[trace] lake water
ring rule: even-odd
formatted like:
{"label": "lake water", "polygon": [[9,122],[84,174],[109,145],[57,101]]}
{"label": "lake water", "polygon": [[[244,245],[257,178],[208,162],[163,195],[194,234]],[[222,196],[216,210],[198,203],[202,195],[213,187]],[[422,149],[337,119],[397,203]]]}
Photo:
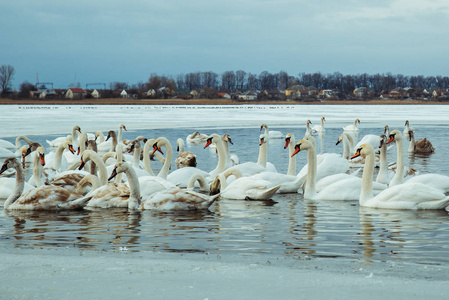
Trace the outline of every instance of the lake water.
{"label": "lake water", "polygon": [[[269,201],[249,201],[219,200],[206,212],[132,212],[116,209],[52,213],[48,212],[0,212],[0,247],[30,249],[51,247],[101,251],[202,253],[216,255],[257,256],[263,258],[280,257],[293,261],[323,258],[335,259],[346,258],[360,263],[381,262],[402,262],[420,264],[449,265],[449,216],[447,211],[398,211],[360,208],[357,202],[335,201],[316,202],[306,201],[298,194],[276,195]],[[11,141],[18,135],[27,135],[33,140],[46,144],[45,140],[69,133],[75,123],[85,131],[117,129],[119,123],[124,123],[128,128],[123,137],[127,139],[141,135],[150,138],[167,137],[174,145],[178,137],[184,138],[195,130],[205,133],[230,134],[234,143],[230,146],[231,152],[238,154],[241,162],[257,161],[259,129],[260,123],[267,122],[271,129],[294,133],[297,140],[304,135],[307,118],[317,125],[321,115],[326,117],[326,132],[322,140],[317,137],[317,148],[324,152],[342,153],[342,145],[335,145],[342,127],[353,123],[354,118],[361,118],[359,137],[369,134],[382,134],[384,125],[389,124],[391,129],[403,130],[405,120],[409,119],[417,138],[427,137],[437,148],[434,154],[409,156],[404,149],[407,164],[424,173],[430,172],[449,175],[449,157],[444,153],[449,146],[447,117],[449,106],[298,106],[190,107],[137,107],[115,106],[98,107],[28,106],[5,106],[1,109],[9,113],[2,120],[1,137]],[[287,171],[288,151],[283,149],[284,140],[270,140],[268,158],[282,174]],[[201,145],[187,145],[187,149],[198,155],[198,167],[204,170],[213,170],[217,162],[217,155]],[[306,163],[306,154],[301,152],[297,156],[297,171]],[[393,150],[387,159],[395,161],[396,155]],[[153,162],[155,172],[161,166]],[[15,222],[19,218],[26,222]]]}

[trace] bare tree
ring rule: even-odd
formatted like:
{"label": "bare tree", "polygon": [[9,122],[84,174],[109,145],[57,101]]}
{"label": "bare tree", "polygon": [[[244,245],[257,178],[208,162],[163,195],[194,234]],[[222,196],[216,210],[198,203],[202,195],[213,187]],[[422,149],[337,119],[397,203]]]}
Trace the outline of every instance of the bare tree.
{"label": "bare tree", "polygon": [[2,65],[0,68],[0,87],[2,91],[2,96],[6,96],[6,94],[10,91],[11,87],[11,82],[13,78],[15,71],[14,67],[10,65]]}
{"label": "bare tree", "polygon": [[243,90],[244,87],[246,82],[247,74],[246,72],[242,70],[237,70],[235,74],[236,86],[237,89]]}

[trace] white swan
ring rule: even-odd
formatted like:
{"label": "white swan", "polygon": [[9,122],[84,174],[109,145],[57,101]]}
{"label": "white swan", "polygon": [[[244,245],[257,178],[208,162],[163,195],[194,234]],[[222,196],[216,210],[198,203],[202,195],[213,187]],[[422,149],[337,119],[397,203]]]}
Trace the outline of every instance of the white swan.
{"label": "white swan", "polygon": [[233,143],[230,135],[228,134],[224,134],[222,138],[223,142],[223,144],[227,157],[227,167],[231,167],[240,164],[240,160],[236,153],[231,154],[229,148],[229,144],[233,145]]}
{"label": "white swan", "polygon": [[118,162],[109,179],[111,179],[118,173],[125,172],[128,178],[130,193],[128,200],[128,209],[133,210],[144,210],[148,209],[153,210],[197,210],[208,209],[215,201],[219,195],[209,196],[185,189],[181,189],[176,187],[168,190],[155,193],[148,198],[142,199],[140,192],[140,186],[136,175],[133,168],[132,168],[125,162]]}
{"label": "white swan", "polygon": [[410,142],[408,150],[408,153],[432,153],[434,152],[436,148],[434,147],[430,141],[425,138],[415,141],[414,134],[414,133],[411,129],[409,132],[409,138]]}
{"label": "white swan", "polygon": [[325,119],[325,118],[323,115],[320,120],[321,124],[322,125],[314,125],[312,128],[313,131],[319,134],[323,134],[325,131],[324,125]]}
{"label": "white swan", "polygon": [[65,150],[69,150],[74,156],[75,152],[75,151],[70,141],[66,141],[63,143],[59,144],[58,148],[53,153],[53,151],[47,154],[46,157],[46,166],[43,170],[48,173],[49,179],[51,179],[56,175],[54,174],[59,173],[64,171],[68,168],[67,162],[63,156],[64,149]]}
{"label": "white swan", "polygon": [[[311,136],[305,136],[304,139],[310,142],[315,150],[315,154],[317,158],[317,165],[316,182],[328,176],[336,174],[345,173],[349,172],[349,165],[347,160],[343,158],[339,155],[335,153],[328,153],[316,155],[316,146],[314,138]],[[306,182],[308,174],[308,164],[306,164],[299,172],[297,175],[303,183]],[[295,146],[295,152],[296,150],[296,144]]]}
{"label": "white swan", "polygon": [[358,129],[357,124],[360,124],[360,120],[358,118],[354,121],[353,125],[350,125],[343,127],[343,130],[349,132],[357,132],[359,131],[359,127]]}
{"label": "white swan", "polygon": [[209,136],[205,134],[202,134],[197,131],[195,131],[195,132],[191,134],[186,137],[186,142],[189,143],[205,143]]}
{"label": "white swan", "polygon": [[[63,137],[58,137],[50,141],[48,139],[47,142],[50,147],[57,147],[61,144],[63,143],[67,140],[67,136],[61,136]],[[74,125],[76,126],[73,126],[71,135],[72,143],[73,145],[77,145],[77,134],[81,134],[81,130],[79,126],[78,125]]]}
{"label": "white swan", "polygon": [[314,135],[318,134],[317,133],[315,129],[310,128],[310,124],[311,124],[313,123],[309,120],[307,120],[306,123],[306,129],[305,136]]}
{"label": "white swan", "polygon": [[[221,193],[220,194],[222,198],[237,200],[269,200],[276,193],[280,186],[271,187],[271,183],[265,180],[252,178],[253,177],[242,177],[242,174],[237,170],[231,168],[222,173],[218,174],[214,181],[211,184],[211,194]],[[237,178],[228,185],[226,181],[228,176],[233,175]]]}
{"label": "white swan", "polygon": [[[114,152],[116,147],[117,143],[121,143],[123,132],[123,130],[127,131],[126,126],[123,124],[119,124],[118,134],[113,130],[108,131],[107,137],[106,137],[105,141],[97,144],[97,148],[99,152]],[[126,146],[122,143],[124,147]]]}
{"label": "white swan", "polygon": [[[271,163],[267,161],[268,151],[268,147],[267,140],[265,134],[261,134],[259,137],[259,152],[258,159],[257,163],[253,162],[247,162],[236,165],[228,169],[234,169],[239,170],[243,177],[249,176],[263,172],[269,171],[272,172],[277,172],[276,167]],[[224,171],[218,172],[214,175],[210,175],[215,176],[219,173],[223,172]],[[219,154],[220,156],[220,151]]]}
{"label": "white swan", "polygon": [[179,154],[178,155],[175,161],[175,163],[178,169],[185,167],[196,167],[197,165],[197,157],[193,152],[184,150],[184,140],[178,137],[177,142],[177,150]]}
{"label": "white swan", "polygon": [[387,154],[387,136],[384,134],[379,136],[380,142],[380,154],[379,169],[378,174],[376,178],[376,182],[384,184],[389,184],[392,178],[390,178],[388,169]]}
{"label": "white swan", "polygon": [[199,173],[206,177],[210,174],[198,168],[194,167],[187,167],[175,170],[169,174],[169,172],[173,155],[173,150],[171,144],[167,138],[163,137],[158,137],[155,141],[153,145],[153,154],[157,151],[163,153],[161,149],[163,147],[165,147],[166,153],[166,157],[163,165],[157,176],[170,182],[180,187],[187,187],[189,179],[194,173]]}
{"label": "white swan", "polygon": [[403,131],[403,137],[404,139],[408,139],[409,137],[409,132],[412,131],[414,132],[414,128],[412,128],[409,126],[409,122],[407,119],[405,122],[405,127]]}
{"label": "white swan", "polygon": [[262,123],[260,127],[260,130],[264,129],[265,130],[264,132],[267,138],[270,139],[282,139],[284,138],[284,134],[280,131],[275,131],[269,130],[268,126],[266,123]]}
{"label": "white swan", "polygon": [[6,140],[2,139],[0,139],[0,146],[1,148],[12,149],[16,149],[16,146],[12,143]]}
{"label": "white swan", "polygon": [[0,171],[0,174],[9,168],[14,168],[16,171],[16,184],[13,192],[7,199],[4,204],[4,210],[26,210],[30,211],[35,210],[48,210],[55,211],[81,209],[85,206],[86,202],[79,194],[71,192],[60,187],[52,186],[43,186],[39,188],[36,188],[24,193],[25,175],[20,162],[16,158],[12,157],[5,160]]}
{"label": "white swan", "polygon": [[[302,150],[306,150],[308,163],[307,179],[305,183],[304,192],[304,199],[311,200],[338,200],[342,201],[353,200],[358,200],[360,195],[361,178],[355,176],[344,174],[336,174],[323,178],[317,184],[317,157],[314,144],[309,139],[303,139],[295,145],[295,150],[292,155],[296,154]],[[387,185],[377,184],[376,186],[379,190],[386,189]],[[322,185],[322,188],[318,189],[318,185]],[[323,181],[327,183],[325,184],[319,183]]]}
{"label": "white swan", "polygon": [[[357,151],[354,157],[360,156],[364,157],[366,162],[364,167],[361,190],[359,201],[360,206],[376,208],[395,209],[445,209],[449,204],[449,196],[447,196],[440,190],[421,183],[407,183],[391,186],[374,197],[372,186],[373,182],[374,160],[374,151],[371,145],[363,144]],[[396,129],[392,134],[401,134]]]}

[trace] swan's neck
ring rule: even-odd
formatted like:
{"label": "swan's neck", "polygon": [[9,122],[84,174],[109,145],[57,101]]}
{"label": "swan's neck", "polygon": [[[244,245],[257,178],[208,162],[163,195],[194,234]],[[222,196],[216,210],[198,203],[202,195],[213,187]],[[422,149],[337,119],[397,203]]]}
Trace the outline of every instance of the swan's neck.
{"label": "swan's neck", "polygon": [[321,119],[321,129],[324,129],[324,121],[325,120]]}
{"label": "swan's neck", "polygon": [[216,167],[212,172],[211,170],[210,174],[213,178],[216,174],[221,173],[226,169],[227,155],[224,147],[223,142],[221,139],[217,139],[217,141],[214,137],[214,140],[218,154],[218,162]]}
{"label": "swan's neck", "polygon": [[392,186],[403,183],[404,173],[404,167],[403,148],[403,144],[402,139],[398,139],[396,140],[397,154],[397,164],[396,173],[390,182],[389,186]]}
{"label": "swan's neck", "polygon": [[292,136],[290,139],[289,147],[288,145],[289,151],[289,161],[287,175],[291,175],[296,176],[296,156],[293,156],[292,158],[293,151],[294,153],[295,140]]}
{"label": "swan's neck", "polygon": [[158,174],[158,177],[160,177],[164,179],[166,179],[168,175],[170,167],[173,154],[173,151],[170,142],[166,139],[164,139],[159,142],[160,143],[161,143],[160,147],[165,146],[166,153],[166,157],[163,166]]}
{"label": "swan's neck", "polygon": [[140,187],[137,175],[136,174],[133,167],[129,166],[126,170],[125,172],[128,179],[128,181],[130,192],[129,200],[128,205],[128,209],[132,210],[136,210],[139,206],[141,201]]}
{"label": "swan's neck", "polygon": [[374,160],[374,154],[373,152],[368,154],[365,158],[365,163],[362,178],[362,183],[360,196],[359,200],[359,204],[364,207],[365,202],[370,199],[373,198],[373,182]]}
{"label": "swan's neck", "polygon": [[310,135],[310,133],[309,122],[306,122],[306,131],[305,135]]}
{"label": "swan's neck", "polygon": [[35,156],[33,162],[33,175],[36,185],[36,187],[40,187],[43,185],[42,176],[43,172],[43,168],[40,161],[40,157],[38,152],[36,150]]}
{"label": "swan's neck", "polygon": [[266,168],[267,162],[267,143],[263,143],[260,147],[259,152],[258,161],[257,163],[262,166]]}
{"label": "swan's neck", "polygon": [[116,147],[118,143],[117,138],[117,137],[114,133],[111,137],[112,140],[111,145],[111,150],[109,151],[113,152],[116,151]]}
{"label": "swan's neck", "polygon": [[343,153],[342,157],[346,159],[349,159],[350,153],[350,148],[349,141],[346,134],[344,134],[342,135],[343,143]]}
{"label": "swan's neck", "polygon": [[138,147],[135,147],[133,155],[133,166],[138,168],[139,167],[141,151],[139,150],[142,148]]}
{"label": "swan's neck", "polygon": [[182,139],[178,139],[177,143],[178,147],[178,151],[179,153],[184,152],[184,141]]}
{"label": "swan's neck", "polygon": [[384,143],[381,148],[380,153],[380,161],[379,170],[378,174],[376,178],[376,182],[383,183],[387,183],[386,179],[388,178],[388,173],[387,154],[387,147],[385,143]]}
{"label": "swan's neck", "polygon": [[310,199],[314,197],[316,193],[316,186],[317,164],[317,156],[315,148],[312,145],[307,151],[308,166],[307,175],[307,180],[305,184],[304,193],[304,197]]}
{"label": "swan's neck", "polygon": [[354,122],[354,129],[358,128],[357,127],[357,125],[358,123],[356,119]]}
{"label": "swan's neck", "polygon": [[208,191],[210,190],[209,186],[206,181],[204,177],[200,174],[195,174],[191,176],[188,183],[187,188],[194,188],[195,182],[198,181],[200,188],[201,191]]}
{"label": "swan's neck", "polygon": [[118,141],[122,141],[122,134],[123,130],[122,126],[120,126],[118,132]]}
{"label": "swan's neck", "polygon": [[91,161],[93,161],[96,165],[98,169],[99,175],[99,177],[101,185],[106,185],[108,181],[108,177],[106,165],[105,164],[98,154],[93,151],[92,150],[90,157]]}
{"label": "swan's neck", "polygon": [[145,143],[143,154],[143,160],[145,169],[150,175],[154,176],[154,173],[151,167],[150,155],[149,153],[151,148],[154,143],[154,139],[151,139]]}
{"label": "swan's neck", "polygon": [[[353,137],[349,134],[348,133],[344,133],[344,137],[345,135],[346,137],[347,138],[350,149],[354,149],[354,145],[355,146]],[[352,155],[352,153],[347,154],[350,155]]]}
{"label": "swan's neck", "polygon": [[77,145],[78,144],[77,141],[78,141],[77,130],[74,126],[72,129],[72,142],[73,146]]}
{"label": "swan's neck", "polygon": [[96,189],[101,186],[101,184],[97,176],[90,174],[88,174],[77,184],[76,189],[76,193],[81,194],[81,195],[86,193],[86,188],[89,184],[91,187],[91,191],[95,190]]}
{"label": "swan's neck", "polygon": [[22,146],[21,141],[22,140],[23,140],[28,144],[30,144],[34,142],[30,140],[30,139],[25,136],[19,136],[16,138],[15,145],[16,143],[16,148],[20,148]]}
{"label": "swan's neck", "polygon": [[19,163],[19,165],[17,165],[15,169],[16,171],[16,181],[14,190],[6,200],[4,204],[4,209],[8,209],[22,194],[24,189],[25,181],[25,175],[22,167]]}
{"label": "swan's neck", "polygon": [[64,149],[65,151],[64,144],[60,144],[57,149],[55,153],[54,164],[53,169],[57,170],[58,171],[63,171],[61,170],[60,170],[62,162],[62,157]]}
{"label": "swan's neck", "polygon": [[100,131],[97,132],[98,140],[97,144],[103,143],[105,141],[105,137],[103,133]]}
{"label": "swan's neck", "polygon": [[409,135],[410,139],[410,142],[408,150],[409,153],[413,153],[414,152],[415,140],[414,135],[413,133]]}

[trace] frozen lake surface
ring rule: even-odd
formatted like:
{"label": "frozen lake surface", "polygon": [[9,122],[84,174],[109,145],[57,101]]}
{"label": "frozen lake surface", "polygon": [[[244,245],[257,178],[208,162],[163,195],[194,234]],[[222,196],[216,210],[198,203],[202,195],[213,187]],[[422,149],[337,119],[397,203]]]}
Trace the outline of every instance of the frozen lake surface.
{"label": "frozen lake surface", "polygon": [[[39,273],[36,269],[40,266],[49,273],[54,268],[64,268],[65,259],[75,275],[83,276],[82,266],[99,272],[100,282],[107,281],[100,272],[109,259],[120,270],[158,274],[167,271],[180,280],[192,270],[200,279],[220,280],[219,272],[228,283],[254,275],[245,287],[240,284],[242,298],[252,298],[248,287],[261,288],[255,298],[269,298],[270,271],[274,273],[271,283],[283,288],[280,298],[291,298],[299,287],[307,289],[301,282],[312,285],[321,276],[328,281],[321,285],[347,292],[358,290],[342,284],[342,280],[359,280],[360,287],[376,290],[375,286],[391,288],[395,284],[405,284],[417,280],[418,284],[403,295],[420,298],[422,285],[433,286],[432,295],[438,297],[448,287],[440,285],[449,276],[449,217],[447,211],[397,211],[360,208],[357,202],[326,201],[320,202],[304,201],[299,194],[276,195],[269,201],[245,201],[219,200],[206,212],[151,212],[131,213],[119,209],[55,213],[0,212],[0,250],[10,262],[4,266],[9,273],[29,279]],[[12,141],[20,134],[46,145],[45,140],[70,133],[73,124],[88,132],[116,130],[119,123],[124,123],[128,130],[122,138],[131,139],[140,135],[150,138],[166,136],[174,146],[178,137],[184,138],[195,130],[205,133],[230,134],[234,143],[230,151],[238,154],[241,162],[257,161],[259,129],[261,122],[267,123],[272,129],[295,134],[297,141],[304,135],[307,119],[318,125],[321,115],[326,117],[324,139],[317,138],[317,148],[323,152],[343,153],[341,145],[335,145],[339,133],[357,117],[361,120],[359,137],[369,134],[382,134],[384,125],[403,131],[405,119],[414,127],[416,138],[427,137],[437,148],[434,154],[409,156],[404,149],[407,164],[424,173],[430,172],[449,175],[449,159],[445,152],[449,147],[449,106],[323,106],[303,106],[49,106],[2,106],[4,113],[0,137]],[[287,171],[288,151],[283,149],[284,140],[270,140],[268,158],[282,174]],[[200,145],[187,144],[187,149],[198,155],[198,167],[209,172],[217,163],[217,155]],[[309,295],[339,296],[322,290],[316,284],[316,290],[309,290]],[[201,294],[195,288],[194,299],[215,299],[212,294]],[[306,155],[301,152],[297,157],[297,171],[305,164]],[[165,293],[167,299],[186,294],[183,288],[178,292]],[[162,285],[153,289],[171,289],[162,277],[158,277]],[[226,299],[229,291],[219,287],[219,299]],[[152,270],[139,270],[139,258]],[[278,276],[298,276],[302,280],[282,279]],[[396,154],[393,150],[387,159],[396,160]],[[122,276],[112,271],[111,276],[118,280]],[[59,294],[48,292],[52,296],[65,296],[55,287]],[[213,292],[213,287],[206,285],[205,291]],[[16,218],[24,219],[26,223],[16,222]],[[363,297],[376,299],[372,293]],[[315,275],[306,280],[310,271]],[[8,290],[11,296],[21,296]],[[326,274],[314,273],[324,269]]]}

